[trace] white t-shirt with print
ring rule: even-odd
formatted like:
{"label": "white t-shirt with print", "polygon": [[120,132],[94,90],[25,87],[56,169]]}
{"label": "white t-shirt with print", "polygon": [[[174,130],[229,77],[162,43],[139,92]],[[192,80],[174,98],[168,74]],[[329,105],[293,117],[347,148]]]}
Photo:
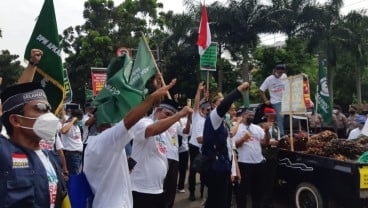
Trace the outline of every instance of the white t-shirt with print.
{"label": "white t-shirt with print", "polygon": [[171,160],[179,161],[179,154],[178,150],[179,144],[178,135],[181,134],[182,130],[182,129],[179,123],[177,122],[176,122],[168,129],[167,130],[168,135],[169,133],[170,138],[168,138],[167,145],[167,154],[166,154],[168,159],[173,159]]}
{"label": "white t-shirt with print", "polygon": [[239,126],[238,130],[234,137],[232,137],[233,141],[235,142],[239,140],[243,137],[245,133],[249,131],[251,134],[251,140],[243,143],[240,147],[237,148],[238,152],[238,162],[254,164],[260,163],[261,162],[265,159],[262,154],[261,144],[260,142],[264,139],[265,133],[263,129],[257,125],[253,124],[252,123],[249,127],[241,123]]}
{"label": "white t-shirt with print", "polygon": [[131,138],[127,130],[124,125],[123,120],[116,125],[95,136],[89,136],[88,143],[84,155],[84,166],[83,170],[94,194],[93,207],[125,208],[132,208],[133,206],[132,190],[129,171],[125,149],[125,145],[130,142]]}
{"label": "white t-shirt with print", "polygon": [[[178,151],[179,149],[179,153],[189,151],[188,140],[188,139],[191,134],[191,127],[188,134],[184,134],[180,136],[182,136],[182,142],[180,147],[179,145]],[[186,125],[188,121],[187,122],[187,117],[182,117],[180,120],[180,124],[182,128],[185,128]]]}
{"label": "white t-shirt with print", "polygon": [[202,146],[203,145],[198,143],[197,138],[203,136],[203,132],[204,128],[205,119],[204,117],[200,115],[199,111],[195,112],[193,112],[192,117],[192,125],[191,130],[192,134],[191,138],[189,142],[189,144],[191,144],[195,146],[200,148],[200,150]]}
{"label": "white t-shirt with print", "polygon": [[[72,125],[68,132],[66,134],[62,134],[61,132],[61,140],[64,147],[64,150],[73,151],[78,151],[82,152],[83,150],[82,136],[81,133],[80,128],[76,125]],[[69,124],[70,123],[64,123],[63,127]]]}
{"label": "white t-shirt with print", "polygon": [[159,194],[163,192],[163,185],[164,179],[168,170],[168,163],[166,154],[168,150],[167,146],[167,142],[171,139],[170,135],[166,131],[158,135],[146,138],[145,135],[146,128],[150,125],[154,123],[154,119],[147,117],[143,118],[132,127],[131,132],[134,142],[133,140],[132,152],[131,156],[137,163],[131,173],[132,188],[134,192],[135,191],[142,193],[155,194]]}
{"label": "white t-shirt with print", "polygon": [[44,153],[43,154],[42,150],[35,150],[35,152],[41,161],[46,171],[49,185],[50,199],[50,208],[54,208],[55,206],[56,197],[57,193],[57,185],[58,181],[56,173],[51,163]]}
{"label": "white t-shirt with print", "polygon": [[282,95],[284,88],[285,79],[287,78],[286,73],[282,74],[280,78],[277,78],[273,75],[268,76],[264,81],[260,87],[260,90],[264,92],[267,90],[269,91],[270,98],[270,102],[273,104],[278,103],[282,101]]}
{"label": "white t-shirt with print", "polygon": [[[56,150],[62,150],[64,148],[62,143],[61,140],[60,136],[57,133],[55,136],[55,143],[53,143],[42,139],[40,140],[39,144],[42,149],[51,150],[55,150],[56,147]],[[54,144],[55,144],[55,148],[54,149]]]}

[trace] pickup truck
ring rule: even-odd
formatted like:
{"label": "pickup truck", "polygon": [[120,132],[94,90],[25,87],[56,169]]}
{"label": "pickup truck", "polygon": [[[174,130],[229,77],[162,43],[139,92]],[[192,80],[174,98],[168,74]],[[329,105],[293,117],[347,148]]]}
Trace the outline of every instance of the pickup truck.
{"label": "pickup truck", "polygon": [[359,163],[352,161],[342,161],[327,157],[325,157],[299,152],[280,149],[278,160],[278,167],[277,171],[279,184],[283,187],[292,190],[296,208],[337,208],[341,207],[354,208],[359,208],[368,207],[368,164]]}

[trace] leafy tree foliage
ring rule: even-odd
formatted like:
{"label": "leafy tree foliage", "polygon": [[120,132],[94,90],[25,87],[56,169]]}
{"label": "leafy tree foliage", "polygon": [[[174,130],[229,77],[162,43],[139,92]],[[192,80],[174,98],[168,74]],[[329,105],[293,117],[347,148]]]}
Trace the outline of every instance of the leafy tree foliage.
{"label": "leafy tree foliage", "polygon": [[1,86],[0,84],[0,92],[5,88],[10,85],[14,84],[18,79],[20,75],[24,69],[25,68],[20,65],[20,61],[16,61],[16,59],[20,56],[11,54],[8,50],[2,50],[0,56],[0,77],[3,77],[3,82]]}

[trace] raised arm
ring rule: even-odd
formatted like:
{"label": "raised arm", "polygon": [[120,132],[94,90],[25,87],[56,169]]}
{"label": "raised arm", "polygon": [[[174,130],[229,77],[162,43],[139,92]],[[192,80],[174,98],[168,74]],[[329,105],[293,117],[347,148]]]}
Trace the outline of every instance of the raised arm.
{"label": "raised arm", "polygon": [[188,115],[188,114],[192,113],[193,110],[190,107],[186,106],[179,112],[173,115],[164,119],[159,120],[156,122],[148,126],[145,131],[145,137],[147,138],[152,136],[157,135],[165,131],[176,122],[181,118]]}
{"label": "raised arm", "polygon": [[196,93],[194,100],[193,110],[194,112],[198,112],[199,110],[199,105],[201,97],[201,93],[204,89],[204,85],[205,86],[203,81],[199,83]]}
{"label": "raised arm", "polygon": [[147,114],[147,113],[157,101],[159,101],[163,96],[167,95],[168,92],[170,88],[172,88],[175,84],[177,79],[173,79],[169,84],[158,89],[148,96],[144,101],[134,108],[130,110],[130,111],[124,118],[124,124],[126,128],[126,129],[130,129],[134,124]]}
{"label": "raised arm", "polygon": [[24,70],[17,83],[19,84],[28,82],[32,82],[36,71],[36,64],[41,60],[43,53],[43,51],[39,49],[32,49],[31,52],[31,56],[28,62],[28,65],[26,69]]}

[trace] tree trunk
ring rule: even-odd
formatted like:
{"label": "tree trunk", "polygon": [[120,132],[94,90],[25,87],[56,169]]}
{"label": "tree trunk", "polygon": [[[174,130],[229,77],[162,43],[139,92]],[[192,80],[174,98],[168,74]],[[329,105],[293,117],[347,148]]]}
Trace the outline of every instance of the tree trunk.
{"label": "tree trunk", "polygon": [[[361,69],[364,67],[361,67],[361,64],[358,64],[358,65],[356,69],[356,88],[357,98],[358,104],[362,104],[362,92],[361,87],[362,83],[361,74]],[[358,63],[360,62],[356,62]]]}

